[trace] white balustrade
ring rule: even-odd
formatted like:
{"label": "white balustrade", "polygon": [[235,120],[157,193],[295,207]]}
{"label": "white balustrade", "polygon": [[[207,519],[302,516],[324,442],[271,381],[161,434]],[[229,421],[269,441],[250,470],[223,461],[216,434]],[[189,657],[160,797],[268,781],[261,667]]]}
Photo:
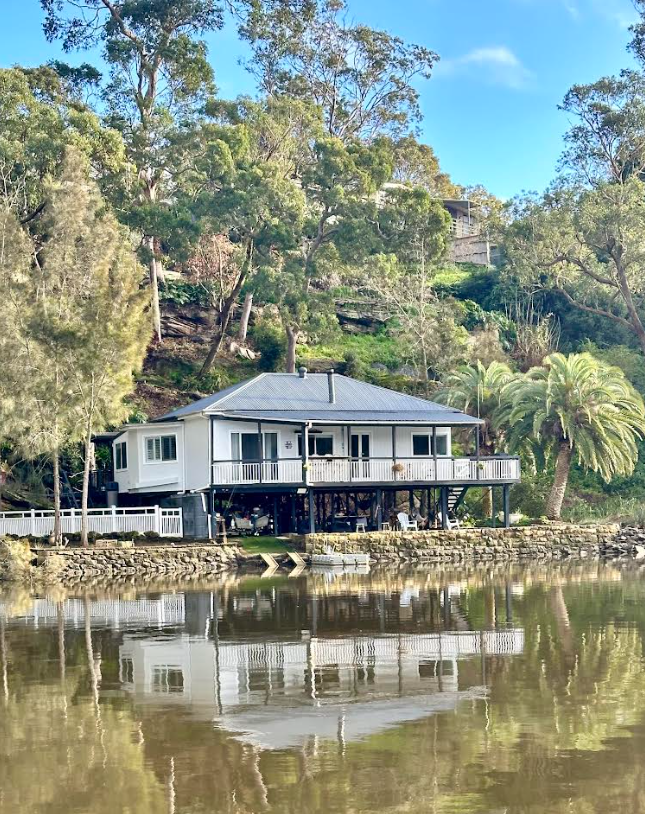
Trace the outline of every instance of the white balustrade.
{"label": "white balustrade", "polygon": [[[118,507],[98,509],[88,509],[88,531],[100,535],[117,533],[154,532],[166,537],[183,537],[182,508],[161,508],[157,506],[150,507]],[[0,535],[9,535],[43,537],[52,534],[54,529],[54,510],[33,510],[25,512],[0,512]],[[61,528],[63,534],[78,534],[81,530],[81,509],[63,509],[61,513]]]}
{"label": "white balustrade", "polygon": [[[305,480],[309,484],[322,484],[359,482],[372,483],[421,482],[469,483],[480,480],[485,482],[498,481],[504,482],[518,480],[520,476],[519,461],[514,458],[485,458],[479,459],[438,457],[436,461],[432,458],[371,458],[359,459],[337,458],[331,457],[309,457]],[[275,462],[253,463],[221,462],[213,463],[213,484],[220,485],[253,484],[265,483],[292,484],[301,483],[304,478],[301,459],[284,459]]]}

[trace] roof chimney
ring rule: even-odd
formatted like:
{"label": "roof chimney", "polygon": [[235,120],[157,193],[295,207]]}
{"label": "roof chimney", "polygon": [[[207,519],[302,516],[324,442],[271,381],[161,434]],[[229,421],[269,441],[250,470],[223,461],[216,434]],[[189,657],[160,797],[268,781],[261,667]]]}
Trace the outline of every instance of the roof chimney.
{"label": "roof chimney", "polygon": [[305,379],[307,376],[307,368],[303,366],[298,369],[298,374],[301,379]]}
{"label": "roof chimney", "polygon": [[334,369],[331,369],[327,374],[328,380],[329,402],[331,404],[336,404],[335,380]]}

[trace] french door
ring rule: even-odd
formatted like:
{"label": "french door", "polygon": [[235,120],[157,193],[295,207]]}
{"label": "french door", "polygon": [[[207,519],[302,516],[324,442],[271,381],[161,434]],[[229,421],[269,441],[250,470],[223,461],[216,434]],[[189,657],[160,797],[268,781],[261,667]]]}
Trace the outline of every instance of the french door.
{"label": "french door", "polygon": [[352,479],[370,479],[371,465],[370,461],[371,453],[371,437],[369,433],[357,433],[351,435],[350,444],[350,451],[352,474]]}

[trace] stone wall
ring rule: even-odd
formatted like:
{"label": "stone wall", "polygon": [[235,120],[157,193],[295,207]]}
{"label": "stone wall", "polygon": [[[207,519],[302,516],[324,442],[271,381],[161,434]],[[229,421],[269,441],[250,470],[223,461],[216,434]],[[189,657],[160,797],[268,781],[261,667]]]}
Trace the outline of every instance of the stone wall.
{"label": "stone wall", "polygon": [[338,534],[313,534],[307,536],[307,550],[311,553],[324,553],[327,547],[350,553],[368,552],[374,560],[398,560],[440,562],[455,562],[538,560],[604,556],[605,552],[614,547],[619,529],[618,525],[581,526],[554,524],[494,529],[490,528],[476,529],[472,528],[448,531],[373,532]]}
{"label": "stone wall", "polygon": [[14,541],[10,551],[7,545],[0,547],[0,578],[12,579],[25,578],[41,580],[45,582],[76,582],[95,577],[156,576],[178,576],[188,574],[216,574],[237,566],[242,557],[240,549],[236,546],[226,545],[130,546],[116,544],[103,547],[73,548],[44,548],[31,550],[31,563],[27,569],[17,567],[16,559],[24,560],[22,541]]}

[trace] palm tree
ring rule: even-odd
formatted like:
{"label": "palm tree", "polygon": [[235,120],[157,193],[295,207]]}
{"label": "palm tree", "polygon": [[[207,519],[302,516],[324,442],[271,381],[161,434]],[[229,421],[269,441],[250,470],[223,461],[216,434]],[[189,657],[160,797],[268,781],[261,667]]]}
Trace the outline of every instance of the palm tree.
{"label": "palm tree", "polygon": [[[486,367],[479,361],[474,365],[469,365],[446,377],[443,388],[437,393],[436,400],[476,416],[484,421],[480,429],[480,448],[486,455],[493,455],[501,445],[500,433],[496,427],[496,417],[500,407],[502,394],[506,386],[514,379],[515,375],[508,365],[497,361],[492,362]],[[492,493],[490,488],[484,491],[483,510],[486,517],[492,516]]]}
{"label": "palm tree", "polygon": [[579,464],[598,473],[608,482],[614,475],[631,475],[638,458],[637,440],[645,435],[645,406],[642,399],[625,377],[621,370],[601,362],[588,353],[564,355],[556,352],[545,359],[542,367],[534,367],[522,377],[507,384],[504,389],[502,408],[495,417],[497,423],[508,428],[507,440],[510,447],[518,450],[532,440],[543,448],[556,454],[555,478],[547,501],[546,512],[550,519],[559,519],[566,490],[571,464],[574,456]]}

